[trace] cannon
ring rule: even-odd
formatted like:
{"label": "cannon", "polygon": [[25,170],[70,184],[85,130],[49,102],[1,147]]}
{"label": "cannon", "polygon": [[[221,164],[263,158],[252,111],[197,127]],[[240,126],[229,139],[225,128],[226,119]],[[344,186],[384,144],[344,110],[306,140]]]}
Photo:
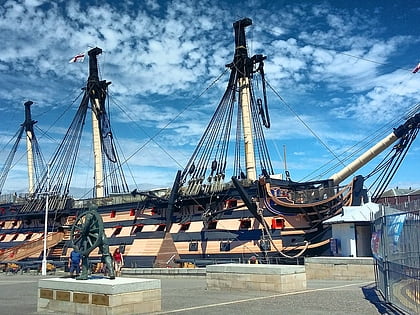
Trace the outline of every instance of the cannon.
{"label": "cannon", "polygon": [[103,221],[97,210],[97,206],[91,206],[89,209],[78,216],[71,229],[70,238],[70,242],[72,247],[82,255],[82,273],[75,279],[80,280],[87,280],[88,276],[89,262],[88,258],[90,254],[95,248],[99,248],[99,251],[102,255],[102,259],[109,271],[109,279],[115,279],[115,271],[113,267],[112,260],[110,253],[108,240],[104,232],[104,226]]}

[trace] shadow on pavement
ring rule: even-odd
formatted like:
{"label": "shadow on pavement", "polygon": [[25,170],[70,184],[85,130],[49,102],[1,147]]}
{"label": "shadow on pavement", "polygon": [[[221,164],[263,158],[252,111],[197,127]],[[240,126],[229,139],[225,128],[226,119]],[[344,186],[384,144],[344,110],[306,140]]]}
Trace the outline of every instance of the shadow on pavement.
{"label": "shadow on pavement", "polygon": [[377,289],[375,284],[372,284],[362,287],[362,290],[366,300],[370,301],[376,308],[380,314],[402,315],[404,315],[404,313],[399,311],[390,304],[386,303],[379,291]]}

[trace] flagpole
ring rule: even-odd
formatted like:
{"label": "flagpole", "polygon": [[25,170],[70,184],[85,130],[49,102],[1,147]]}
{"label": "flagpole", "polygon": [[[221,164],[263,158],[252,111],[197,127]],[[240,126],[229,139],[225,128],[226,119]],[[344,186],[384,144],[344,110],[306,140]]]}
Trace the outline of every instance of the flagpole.
{"label": "flagpole", "polygon": [[49,172],[50,166],[51,165],[47,164],[47,182],[46,203],[45,209],[44,226],[44,240],[43,255],[41,272],[44,277],[47,273],[47,241],[48,225],[47,227],[48,221],[49,203],[50,183],[50,176]]}

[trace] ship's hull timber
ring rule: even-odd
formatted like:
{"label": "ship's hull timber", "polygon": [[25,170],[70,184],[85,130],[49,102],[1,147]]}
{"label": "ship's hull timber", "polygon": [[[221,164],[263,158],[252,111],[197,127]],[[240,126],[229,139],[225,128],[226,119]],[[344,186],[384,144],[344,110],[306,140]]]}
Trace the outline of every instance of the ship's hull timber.
{"label": "ship's hull timber", "polygon": [[[51,212],[48,231],[69,230],[72,221],[92,202],[99,204],[98,211],[104,223],[105,234],[108,238],[111,252],[117,247],[123,247],[126,266],[147,267],[156,266],[164,246],[165,235],[169,234],[173,243],[169,257],[175,257],[168,264],[178,261],[200,261],[209,263],[231,259],[245,261],[252,256],[257,256],[263,259],[269,259],[273,262],[290,257],[325,254],[329,252],[330,230],[322,226],[322,221],[308,220],[308,215],[303,213],[301,209],[296,209],[287,215],[275,214],[265,207],[261,213],[263,221],[253,216],[245,204],[239,198],[239,194],[229,185],[229,189],[215,194],[182,198],[182,203],[178,202],[171,218],[171,226],[167,227],[166,209],[168,205],[166,199],[153,195],[148,197],[125,195],[93,200],[73,201],[73,208],[60,210],[56,213]],[[6,250],[32,240],[43,237],[43,212],[19,213],[19,207],[15,207],[13,211],[7,211],[7,219],[0,219],[0,248]],[[55,250],[55,257],[50,250],[48,259],[66,261],[71,251],[69,242],[65,238],[59,250]],[[250,194],[257,194],[258,186],[248,185],[247,190]],[[98,261],[101,256],[97,250],[92,252],[91,259]],[[35,260],[42,258],[42,252],[26,257]],[[268,234],[264,226],[269,228]]]}

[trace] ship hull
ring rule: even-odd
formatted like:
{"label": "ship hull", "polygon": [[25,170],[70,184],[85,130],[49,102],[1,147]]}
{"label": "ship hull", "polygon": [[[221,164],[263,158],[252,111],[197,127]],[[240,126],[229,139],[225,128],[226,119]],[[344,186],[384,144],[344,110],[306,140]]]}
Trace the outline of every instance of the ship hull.
{"label": "ship hull", "polygon": [[[123,251],[126,267],[176,267],[191,263],[198,266],[229,261],[246,262],[254,255],[263,263],[299,263],[304,256],[330,255],[331,229],[322,225],[323,219],[313,220],[299,208],[294,210],[289,208],[287,214],[275,213],[264,205],[260,216],[256,217],[242,200],[239,193],[230,186],[228,190],[197,196],[177,196],[169,221],[167,190],[161,197],[157,194],[123,195],[100,199],[74,201],[71,208],[49,212],[49,234],[58,231],[63,231],[67,234],[62,241],[52,246],[48,253],[48,259],[56,261],[66,261],[72,249],[68,234],[77,216],[85,211],[92,202],[98,204],[98,212],[104,222],[104,232],[108,239],[111,251],[118,247]],[[0,232],[3,238],[0,244],[3,254],[0,260],[14,259],[9,254],[24,243],[41,241],[43,237],[43,221],[45,212],[21,213],[18,206],[9,204],[1,221],[2,228]],[[246,191],[253,199],[257,196],[259,189],[257,185],[246,185]],[[24,260],[40,260],[42,256],[41,246],[39,252],[27,256]],[[96,248],[89,256],[95,262],[100,261],[101,255]],[[260,198],[260,204],[270,203],[267,198]]]}

